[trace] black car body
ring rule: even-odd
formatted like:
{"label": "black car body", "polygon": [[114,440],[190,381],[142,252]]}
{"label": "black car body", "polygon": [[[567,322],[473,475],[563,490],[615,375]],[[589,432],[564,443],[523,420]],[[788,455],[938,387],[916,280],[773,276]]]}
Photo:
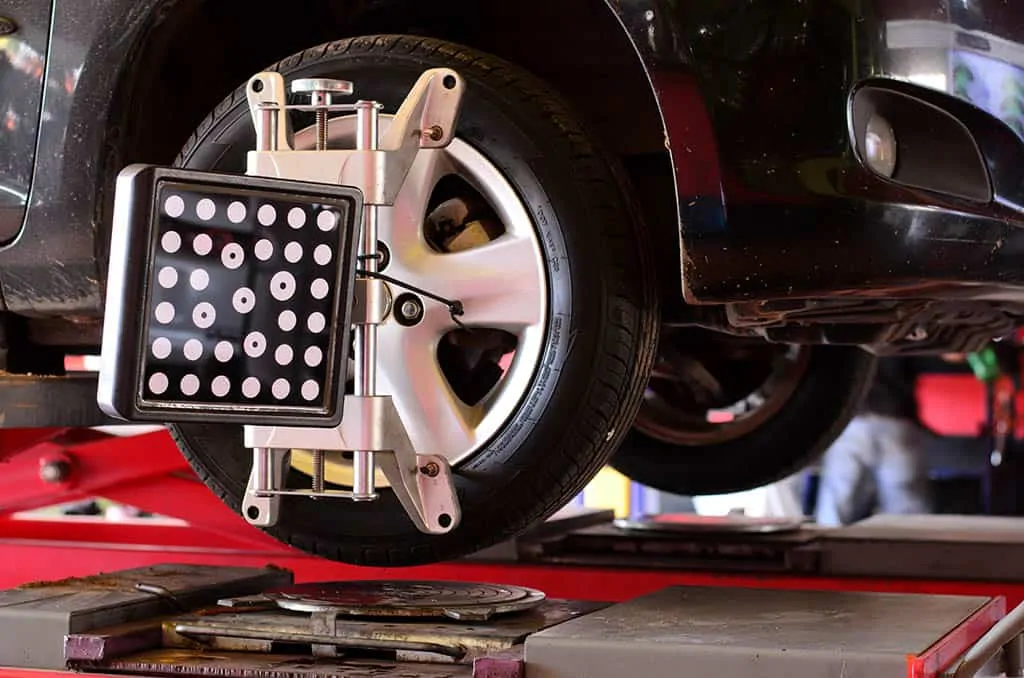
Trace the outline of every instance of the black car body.
{"label": "black car body", "polygon": [[[375,32],[413,33],[460,42],[514,61],[550,81],[598,129],[604,142],[625,159],[655,237],[667,323],[693,323],[737,334],[759,334],[780,342],[858,344],[879,352],[968,350],[1012,327],[1024,310],[1024,269],[1016,259],[1024,250],[1024,70],[1024,6],[997,0],[585,0],[503,3],[313,0],[290,4],[201,0],[2,0],[0,52],[0,307],[4,314],[8,372],[60,373],[64,353],[93,353],[99,343],[113,177],[130,161],[170,164],[195,125],[230,90],[271,61],[323,40]],[[858,140],[870,111],[886,109],[910,168],[889,180],[865,168]]]}

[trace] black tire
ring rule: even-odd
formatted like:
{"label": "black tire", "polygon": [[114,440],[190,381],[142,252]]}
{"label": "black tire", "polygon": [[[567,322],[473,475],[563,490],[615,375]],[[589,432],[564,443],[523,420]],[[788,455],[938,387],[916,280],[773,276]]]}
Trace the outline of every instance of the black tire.
{"label": "black tire", "polygon": [[632,429],[613,458],[611,466],[632,480],[661,491],[687,496],[699,496],[742,491],[764,486],[796,472],[817,460],[848,424],[871,384],[876,360],[871,354],[856,348],[824,346],[809,347],[810,354],[807,368],[792,394],[772,417],[746,435],[716,444],[685,446],[668,443],[648,436],[636,429]]}
{"label": "black tire", "polygon": [[[657,299],[640,218],[613,162],[598,150],[566,105],[543,83],[513,65],[474,50],[441,41],[403,36],[375,36],[341,40],[313,48],[271,66],[288,77],[333,77],[354,81],[360,98],[382,101],[385,113],[393,112],[418,76],[428,67],[455,67],[468,83],[457,135],[486,156],[515,188],[539,230],[549,282],[549,332],[528,393],[503,429],[481,450],[453,471],[464,518],[458,528],[444,536],[427,536],[416,530],[389,489],[375,503],[317,502],[286,496],[279,523],[267,531],[281,541],[322,557],[362,565],[409,566],[462,556],[509,537],[552,514],[574,496],[605,465],[634,418],[654,356],[658,325]],[[241,507],[252,455],[242,445],[241,426],[172,425],[174,438],[201,478],[235,511]],[[242,87],[217,107],[197,129],[176,163],[190,168],[243,172],[245,152],[255,144]]]}

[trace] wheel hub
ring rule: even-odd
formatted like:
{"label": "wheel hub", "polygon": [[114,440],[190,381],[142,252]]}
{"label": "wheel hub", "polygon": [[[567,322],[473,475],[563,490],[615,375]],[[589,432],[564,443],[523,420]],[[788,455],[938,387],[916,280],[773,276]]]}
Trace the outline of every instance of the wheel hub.
{"label": "wheel hub", "polygon": [[807,368],[808,353],[803,347],[776,345],[738,338],[733,346],[725,338],[708,336],[703,332],[664,332],[656,366],[635,423],[636,429],[655,439],[675,445],[694,446],[724,443],[747,434],[773,416],[791,396]]}
{"label": "wheel hub", "polygon": [[[489,160],[467,143],[455,137],[449,146],[413,163],[407,179],[408,189],[398,197],[393,207],[381,209],[378,221],[381,244],[389,254],[381,272],[434,291],[449,286],[463,298],[476,298],[488,316],[481,321],[468,313],[462,318],[468,329],[446,320],[444,308],[435,301],[387,284],[394,298],[389,317],[378,329],[382,342],[390,346],[411,342],[425,349],[419,358],[382,366],[381,392],[406,395],[396,402],[416,450],[435,450],[454,465],[467,461],[500,430],[524,396],[539,361],[547,328],[547,284],[540,244],[527,211],[509,183]],[[409,363],[435,364],[437,384],[411,389],[394,388],[389,373],[397,367],[403,381]],[[349,453],[329,452],[325,457],[324,476],[328,484],[352,488],[352,459]],[[328,147],[350,147],[356,140],[357,122],[354,116],[341,116],[328,120]],[[500,246],[489,261],[481,257],[479,266],[463,266],[462,280],[454,280],[447,255],[477,257],[494,245]],[[314,474],[311,450],[293,449],[290,466],[310,476]],[[443,419],[415,413],[406,403],[416,404],[425,394],[435,413],[454,409]],[[412,299],[421,305],[424,315],[412,323],[405,320],[398,305]],[[295,148],[314,148],[316,128],[311,126],[295,132]],[[500,355],[489,363],[496,368],[460,365],[466,358],[490,351]],[[483,284],[507,287],[502,295],[493,295],[486,290],[460,291],[457,285],[477,286],[484,268]],[[394,116],[380,115],[379,128],[383,134],[390,129]],[[376,487],[388,487],[388,480],[378,470]],[[431,372],[413,372],[410,376],[431,377]],[[425,324],[439,319],[440,329]],[[445,419],[450,423],[444,436]],[[512,277],[518,285],[507,284]]]}

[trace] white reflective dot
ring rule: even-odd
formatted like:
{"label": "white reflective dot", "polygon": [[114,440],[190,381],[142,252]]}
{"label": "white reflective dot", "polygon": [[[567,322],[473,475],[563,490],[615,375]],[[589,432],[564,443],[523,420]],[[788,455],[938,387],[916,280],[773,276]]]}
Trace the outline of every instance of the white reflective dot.
{"label": "white reflective dot", "polygon": [[238,268],[244,263],[244,250],[238,243],[230,243],[223,248],[221,254],[221,259],[224,266],[229,269],[233,270]]}
{"label": "white reflective dot", "polygon": [[321,312],[314,312],[307,318],[307,326],[309,330],[314,333],[318,333],[324,330],[326,326],[326,318]]}
{"label": "white reflective dot", "polygon": [[247,211],[245,205],[238,201],[234,201],[227,207],[227,216],[230,222],[237,224],[241,222],[245,219]]}
{"label": "white reflective dot", "polygon": [[257,218],[260,224],[264,226],[270,226],[275,222],[277,215],[276,210],[272,205],[264,204],[257,211]]}
{"label": "white reflective dot", "polygon": [[291,263],[297,263],[301,258],[303,253],[303,249],[300,243],[296,242],[289,242],[284,249],[284,258]]}
{"label": "white reflective dot", "polygon": [[289,299],[294,295],[296,287],[295,279],[293,275],[287,272],[282,271],[277,273],[272,277],[269,285],[272,296],[279,301],[284,301]]}
{"label": "white reflective dot", "polygon": [[196,339],[190,339],[185,342],[183,349],[183,353],[186,358],[191,361],[196,361],[202,356],[203,350],[202,342]]}
{"label": "white reflective dot", "polygon": [[218,397],[224,397],[230,391],[230,380],[222,375],[214,378],[211,383],[211,390],[214,395]]}
{"label": "white reflective dot", "polygon": [[165,213],[172,218],[178,218],[184,213],[185,207],[184,199],[177,195],[171,195],[166,200],[164,206]]}
{"label": "white reflective dot", "polygon": [[170,266],[166,266],[161,268],[158,274],[158,282],[161,287],[169,289],[174,287],[178,281],[178,274],[177,270]]}
{"label": "white reflective dot", "polygon": [[274,250],[272,242],[266,239],[261,239],[254,245],[254,254],[256,258],[262,261],[267,261],[272,257]]}
{"label": "white reflective dot", "polygon": [[259,332],[250,332],[245,338],[243,342],[243,349],[248,356],[255,358],[259,357],[265,352],[267,341],[265,336]]}
{"label": "white reflective dot", "polygon": [[208,221],[214,217],[216,213],[216,206],[212,199],[204,198],[199,201],[196,206],[196,214],[202,221]]}
{"label": "white reflective dot", "polygon": [[321,362],[323,358],[323,352],[318,346],[310,346],[304,353],[304,362],[310,367],[317,367]]}
{"label": "white reflective dot", "polygon": [[190,275],[190,286],[197,291],[201,291],[206,289],[209,283],[209,274],[203,269],[195,269]]}
{"label": "white reflective dot", "polygon": [[319,213],[317,217],[317,225],[319,229],[325,232],[329,232],[335,228],[337,224],[337,217],[335,213],[331,211],[325,210]]}
{"label": "white reflective dot", "polygon": [[195,253],[200,256],[204,256],[210,253],[213,245],[212,238],[206,234],[199,234],[194,237],[192,245]]}
{"label": "white reflective dot", "polygon": [[280,345],[275,351],[275,361],[279,364],[283,366],[290,364],[292,361],[294,356],[293,349],[287,345]]}
{"label": "white reflective dot", "polygon": [[307,380],[302,384],[301,391],[302,397],[306,400],[311,401],[317,398],[320,390],[317,382],[313,380]]}
{"label": "white reflective dot", "polygon": [[249,377],[242,381],[241,390],[243,395],[248,398],[256,398],[260,392],[261,388],[260,381],[254,377]]}
{"label": "white reflective dot", "polygon": [[164,324],[170,323],[173,319],[175,314],[175,307],[169,302],[162,302],[156,306],[154,313],[156,319],[159,323]]}
{"label": "white reflective dot", "polygon": [[202,329],[208,328],[214,324],[216,317],[216,311],[212,304],[205,302],[198,303],[193,311],[192,318],[195,325]]}
{"label": "white reflective dot", "polygon": [[153,355],[158,359],[166,359],[171,354],[172,346],[170,340],[164,337],[159,337],[153,341],[151,350]]}
{"label": "white reflective dot", "polygon": [[280,399],[286,398],[290,392],[290,385],[288,381],[282,378],[274,381],[271,390],[275,398]]}
{"label": "white reflective dot", "polygon": [[298,207],[294,207],[289,211],[287,219],[290,226],[295,229],[301,228],[306,223],[306,215],[305,211]]}
{"label": "white reflective dot", "polygon": [[184,395],[189,396],[195,395],[199,389],[200,383],[199,379],[196,375],[188,374],[181,379],[180,386],[181,391]]}
{"label": "white reflective dot", "polygon": [[181,236],[176,232],[172,231],[168,231],[161,237],[161,245],[165,252],[170,253],[175,253],[180,249],[181,243]]}
{"label": "white reflective dot", "polygon": [[242,287],[234,293],[232,300],[234,309],[240,313],[249,313],[255,307],[255,294],[251,289]]}
{"label": "white reflective dot", "polygon": [[155,394],[163,394],[167,389],[169,385],[168,377],[164,373],[156,372],[151,375],[148,381],[148,385],[151,392]]}
{"label": "white reflective dot", "polygon": [[330,287],[326,280],[322,278],[317,278],[311,283],[310,290],[311,295],[316,299],[322,299],[326,297],[330,289]]}
{"label": "white reflective dot", "polygon": [[280,313],[278,319],[278,326],[284,331],[290,331],[295,328],[297,321],[295,313],[290,310],[285,310]]}
{"label": "white reflective dot", "polygon": [[314,261],[319,265],[326,265],[332,260],[332,249],[326,244],[321,244],[314,249],[313,256]]}
{"label": "white reflective dot", "polygon": [[214,355],[219,362],[227,362],[233,357],[234,349],[231,343],[226,341],[219,341],[214,348]]}

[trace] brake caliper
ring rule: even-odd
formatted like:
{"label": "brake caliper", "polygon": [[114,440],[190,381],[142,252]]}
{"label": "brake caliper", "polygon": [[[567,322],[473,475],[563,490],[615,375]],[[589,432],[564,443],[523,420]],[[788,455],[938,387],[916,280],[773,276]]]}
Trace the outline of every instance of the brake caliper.
{"label": "brake caliper", "polygon": [[[426,533],[447,533],[458,525],[461,515],[446,457],[416,452],[390,396],[377,390],[377,328],[388,316],[389,285],[402,285],[379,272],[378,210],[393,206],[419,151],[446,147],[452,140],[465,84],[451,69],[430,69],[421,75],[382,135],[379,129],[381,105],[371,100],[337,104],[335,98],[353,94],[353,84],[341,80],[303,79],[291,82],[292,94],[308,96],[309,103],[287,105],[285,79],[277,72],[258,73],[247,84],[248,103],[256,133],[256,148],[248,154],[246,176],[141,165],[124,168],[117,182],[98,401],[105,412],[125,420],[242,424],[245,446],[253,450],[253,463],[242,511],[249,523],[269,527],[278,521],[282,495],[367,501],[378,499],[374,471],[379,468],[417,528]],[[325,489],[324,452],[352,452],[353,480],[351,490]],[[328,148],[331,112],[355,114],[357,131],[355,149]],[[286,487],[291,449],[315,450],[311,488]],[[313,112],[316,118],[314,150],[296,150],[288,111]],[[349,347],[354,344],[354,394],[345,394]],[[436,298],[455,317],[463,312],[458,301]]]}

